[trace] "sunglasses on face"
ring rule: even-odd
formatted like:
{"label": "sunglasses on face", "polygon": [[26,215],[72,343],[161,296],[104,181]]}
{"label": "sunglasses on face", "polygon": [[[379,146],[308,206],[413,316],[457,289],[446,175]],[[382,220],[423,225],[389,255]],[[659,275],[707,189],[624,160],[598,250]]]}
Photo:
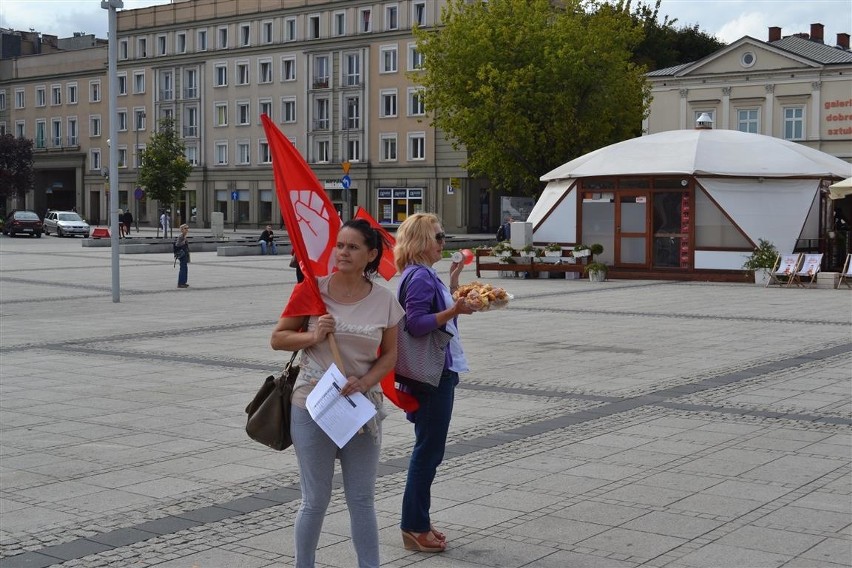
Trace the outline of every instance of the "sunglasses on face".
{"label": "sunglasses on face", "polygon": [[440,232],[435,234],[435,238],[437,242],[444,242],[446,236],[444,232]]}

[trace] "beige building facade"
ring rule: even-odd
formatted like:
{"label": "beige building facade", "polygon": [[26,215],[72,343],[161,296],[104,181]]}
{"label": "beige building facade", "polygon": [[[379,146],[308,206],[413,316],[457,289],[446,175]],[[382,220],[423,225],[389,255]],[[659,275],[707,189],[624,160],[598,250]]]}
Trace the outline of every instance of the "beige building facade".
{"label": "beige building facade", "polygon": [[[129,209],[140,222],[156,223],[162,207],[147,199],[137,181],[140,155],[161,118],[174,118],[193,170],[173,213],[176,221],[208,227],[212,211],[224,213],[226,226],[257,227],[281,220],[275,197],[269,148],[259,119],[267,113],[308,161],[343,216],[348,219],[360,205],[384,225],[393,226],[415,211],[434,211],[442,217],[448,231],[469,231],[500,222],[497,208],[483,216],[482,205],[493,200],[461,166],[466,157],[430,125],[416,83],[417,68],[423,63],[412,35],[412,26],[438,26],[442,0],[404,0],[392,2],[333,2],[326,0],[186,0],[142,9],[118,11],[117,140],[109,140],[107,48],[102,46],[45,54],[4,58],[0,64],[0,129],[35,140],[36,185],[24,206],[38,210],[76,207],[90,222],[105,223],[116,188],[120,208]],[[119,173],[108,172],[110,146],[118,148]],[[344,163],[348,163],[348,179],[344,179]]]}

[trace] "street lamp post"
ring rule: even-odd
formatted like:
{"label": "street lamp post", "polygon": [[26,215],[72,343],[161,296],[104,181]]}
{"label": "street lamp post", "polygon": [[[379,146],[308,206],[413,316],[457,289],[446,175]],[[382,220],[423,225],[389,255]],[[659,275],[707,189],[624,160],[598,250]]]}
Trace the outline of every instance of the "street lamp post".
{"label": "street lamp post", "polygon": [[[117,72],[117,14],[116,10],[124,7],[123,0],[101,0],[101,8],[108,10],[108,54],[109,114],[109,139],[117,141],[117,91],[118,87]],[[118,197],[118,147],[109,146],[109,171],[116,174],[114,189],[116,195],[110,201],[111,262],[112,272],[112,298],[114,303],[120,302],[120,283]]]}
{"label": "street lamp post", "polygon": [[137,179],[136,190],[134,193],[134,198],[136,206],[134,218],[137,234],[139,233],[138,219],[139,215],[139,203],[140,199],[139,194],[141,188],[138,183],[139,170],[141,163],[141,158],[139,150],[139,131],[143,122],[146,118],[146,112],[143,108],[137,115],[136,134],[136,143],[135,147],[136,157],[136,175]]}

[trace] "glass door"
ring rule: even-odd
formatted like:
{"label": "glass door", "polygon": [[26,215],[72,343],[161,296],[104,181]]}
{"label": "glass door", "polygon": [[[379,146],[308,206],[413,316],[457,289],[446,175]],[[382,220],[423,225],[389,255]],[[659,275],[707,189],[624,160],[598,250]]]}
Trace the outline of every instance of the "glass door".
{"label": "glass door", "polygon": [[648,246],[650,238],[649,232],[650,228],[648,203],[650,198],[650,192],[630,192],[616,192],[615,223],[615,265],[619,267],[640,268],[647,268],[649,263]]}
{"label": "glass door", "polygon": [[685,191],[657,192],[653,197],[653,252],[652,263],[655,268],[675,268],[688,269],[691,265],[691,256],[689,242],[690,224],[690,204],[689,193]]}

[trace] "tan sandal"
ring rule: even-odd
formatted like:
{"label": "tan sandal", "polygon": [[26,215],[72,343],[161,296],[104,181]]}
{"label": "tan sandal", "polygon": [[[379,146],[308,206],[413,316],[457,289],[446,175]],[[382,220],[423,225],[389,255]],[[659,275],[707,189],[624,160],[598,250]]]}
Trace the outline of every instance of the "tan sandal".
{"label": "tan sandal", "polygon": [[443,533],[439,531],[430,523],[430,530],[435,537],[438,541],[445,542],[446,540],[446,535]]}
{"label": "tan sandal", "polygon": [[424,533],[416,533],[409,531],[402,530],[401,532],[405,549],[415,551],[431,553],[443,552],[446,547],[446,543],[438,539],[431,530]]}

